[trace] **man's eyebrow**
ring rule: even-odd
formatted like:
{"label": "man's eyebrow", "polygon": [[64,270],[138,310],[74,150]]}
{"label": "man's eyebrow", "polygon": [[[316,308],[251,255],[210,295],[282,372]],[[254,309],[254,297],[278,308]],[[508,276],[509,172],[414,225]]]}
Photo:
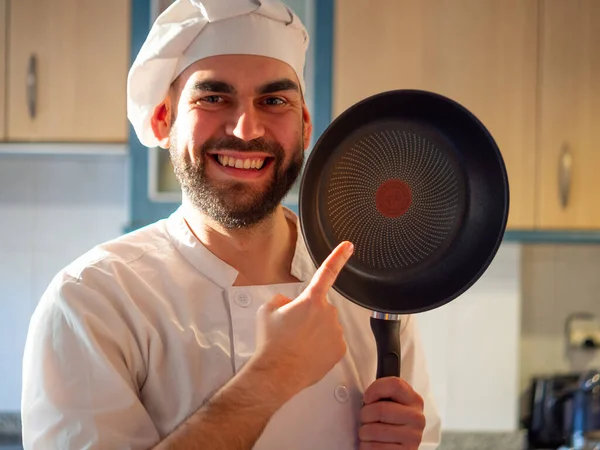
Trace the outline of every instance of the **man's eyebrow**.
{"label": "man's eyebrow", "polygon": [[221,81],[208,79],[210,80],[206,80],[195,82],[191,90],[195,92],[209,92],[229,94],[235,94],[236,90],[231,84]]}
{"label": "man's eyebrow", "polygon": [[291,80],[286,78],[267,83],[261,86],[256,90],[259,95],[269,94],[282,91],[292,91],[301,92],[298,84]]}

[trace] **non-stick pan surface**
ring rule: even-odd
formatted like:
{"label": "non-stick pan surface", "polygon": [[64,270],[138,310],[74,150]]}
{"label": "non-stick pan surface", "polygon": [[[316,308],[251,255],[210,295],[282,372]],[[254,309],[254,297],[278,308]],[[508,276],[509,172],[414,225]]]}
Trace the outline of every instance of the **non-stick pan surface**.
{"label": "non-stick pan surface", "polygon": [[412,90],[399,90],[378,94],[355,104],[334,120],[319,139],[307,160],[300,187],[299,216],[308,250],[314,262],[319,266],[341,240],[350,240],[355,246],[354,254],[336,280],[334,288],[348,299],[373,311],[395,314],[423,312],[446,304],[467,290],[486,270],[500,245],[506,225],[509,203],[508,181],[501,153],[489,132],[473,114],[453,100],[431,92]]}

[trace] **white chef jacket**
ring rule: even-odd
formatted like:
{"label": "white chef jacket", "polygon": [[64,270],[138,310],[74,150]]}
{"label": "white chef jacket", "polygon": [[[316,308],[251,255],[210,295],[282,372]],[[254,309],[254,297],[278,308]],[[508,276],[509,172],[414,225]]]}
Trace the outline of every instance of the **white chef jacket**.
{"label": "white chef jacket", "polygon": [[[25,348],[23,368],[22,417],[23,442],[25,450],[76,449],[147,449],[154,446],[194,412],[238,371],[253,353],[255,346],[255,317],[258,307],[278,293],[294,298],[306,287],[316,269],[307,252],[296,216],[286,208],[286,216],[297,224],[298,236],[291,272],[301,282],[261,286],[233,286],[238,272],[217,257],[198,241],[188,228],[180,208],[167,218],[96,247],[61,271],[52,281],[32,316]],[[331,290],[329,299],[337,308],[347,344],[347,354],[321,381],[299,393],[275,413],[255,446],[254,450],[344,450],[358,448],[357,434],[363,392],[376,378],[376,348],[369,322],[370,311],[358,306]],[[401,330],[402,357],[401,374],[424,399],[427,424],[420,449],[436,449],[440,436],[440,421],[431,395],[425,362],[414,319],[405,316]]]}

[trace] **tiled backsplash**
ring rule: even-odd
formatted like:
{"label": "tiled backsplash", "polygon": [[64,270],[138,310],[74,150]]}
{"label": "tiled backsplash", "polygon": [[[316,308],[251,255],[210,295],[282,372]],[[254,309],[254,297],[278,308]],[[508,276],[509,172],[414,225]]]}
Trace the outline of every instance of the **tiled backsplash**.
{"label": "tiled backsplash", "polygon": [[126,157],[83,155],[64,156],[14,155],[2,154],[0,158],[0,370],[2,381],[0,385],[0,411],[19,411],[20,407],[22,351],[31,314],[51,279],[59,269],[96,244],[119,235],[128,222],[128,166]]}
{"label": "tiled backsplash", "polygon": [[530,245],[523,248],[522,303],[520,374],[520,389],[525,389],[532,376],[557,372],[579,371],[589,368],[600,368],[600,350],[568,350],[565,335],[566,318],[571,314],[578,312],[592,313],[600,318],[600,245]]}

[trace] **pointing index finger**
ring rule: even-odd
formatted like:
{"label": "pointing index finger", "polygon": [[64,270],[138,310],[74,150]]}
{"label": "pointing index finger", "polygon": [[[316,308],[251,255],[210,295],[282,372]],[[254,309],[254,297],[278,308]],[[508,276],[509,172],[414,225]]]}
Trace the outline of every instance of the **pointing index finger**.
{"label": "pointing index finger", "polygon": [[325,296],[334,283],[338,275],[353,253],[354,248],[353,244],[347,241],[342,241],[331,253],[321,265],[312,278],[312,279],[306,290],[311,292],[312,295],[321,296]]}

